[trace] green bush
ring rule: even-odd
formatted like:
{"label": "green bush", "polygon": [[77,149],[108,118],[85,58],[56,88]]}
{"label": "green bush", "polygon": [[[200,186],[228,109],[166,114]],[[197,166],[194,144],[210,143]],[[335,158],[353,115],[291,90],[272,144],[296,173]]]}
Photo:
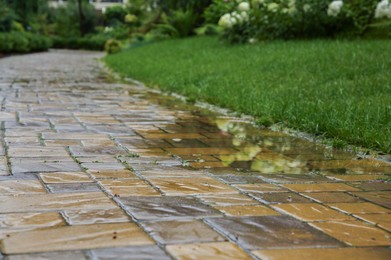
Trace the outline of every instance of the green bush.
{"label": "green bush", "polygon": [[121,51],[121,43],[117,40],[113,39],[109,39],[105,44],[104,48],[106,53],[113,54]]}
{"label": "green bush", "polygon": [[51,47],[51,40],[47,37],[30,33],[24,32],[10,32],[8,33],[0,33],[0,53],[23,53],[41,51],[45,51]]}
{"label": "green bush", "polygon": [[108,37],[109,36],[97,34],[99,35],[92,35],[84,37],[63,37],[57,36],[53,37],[53,48],[66,49],[74,49],[95,50],[99,51],[104,50],[104,48],[105,44],[108,39]]}
{"label": "green bush", "polygon": [[125,17],[128,13],[126,9],[122,6],[113,6],[108,8],[107,8],[105,12],[104,13],[104,20],[106,25],[109,26],[113,26],[124,23]]}
{"label": "green bush", "polygon": [[0,0],[0,32],[7,32],[11,31],[13,22],[17,19],[17,17],[15,13],[9,8],[8,7],[3,0]]}
{"label": "green bush", "polygon": [[224,36],[228,41],[241,43],[254,40],[305,38],[334,37],[354,37],[363,35],[374,19],[375,10],[379,0],[356,0],[342,1],[320,0],[263,0],[237,1],[226,3],[222,0],[215,0],[205,13],[206,18],[210,20],[215,20],[217,15],[221,14],[221,9],[226,11],[219,20],[219,25],[224,28]]}

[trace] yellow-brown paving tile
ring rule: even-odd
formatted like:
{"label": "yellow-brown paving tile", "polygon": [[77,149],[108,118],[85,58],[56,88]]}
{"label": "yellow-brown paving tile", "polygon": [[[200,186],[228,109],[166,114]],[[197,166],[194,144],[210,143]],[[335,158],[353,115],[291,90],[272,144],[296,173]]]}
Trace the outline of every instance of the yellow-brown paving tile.
{"label": "yellow-brown paving tile", "polygon": [[215,162],[220,160],[212,156],[208,155],[193,156],[191,155],[182,155],[181,158],[183,160],[193,162]]}
{"label": "yellow-brown paving tile", "polygon": [[381,213],[391,213],[391,210],[382,207],[374,204],[365,202],[366,203],[334,203],[326,204],[329,206],[338,210],[351,214],[356,214]]}
{"label": "yellow-brown paving tile", "polygon": [[254,255],[263,260],[314,260],[312,259],[321,260],[358,260],[381,259],[389,259],[391,256],[391,250],[387,248],[301,248],[297,249],[263,250],[253,251]]}
{"label": "yellow-brown paving tile", "polygon": [[196,133],[164,133],[162,134],[158,133],[156,134],[142,134],[144,138],[149,139],[199,139],[206,138],[206,137],[200,134]]}
{"label": "yellow-brown paving tile", "polygon": [[11,195],[32,194],[43,194],[47,193],[47,192],[43,186],[39,181],[35,180],[6,180],[4,181],[0,181],[0,196]]}
{"label": "yellow-brown paving tile", "polygon": [[[7,167],[6,158],[4,156],[0,156],[0,176],[4,176],[8,175]],[[0,153],[1,151],[1,146],[0,148]]]}
{"label": "yellow-brown paving tile", "polygon": [[342,183],[319,183],[315,184],[284,184],[283,186],[294,191],[299,192],[317,192],[338,191],[360,191],[360,190]]}
{"label": "yellow-brown paving tile", "polygon": [[221,206],[240,205],[245,205],[258,204],[258,202],[249,197],[246,196],[241,194],[228,194],[230,195],[224,194],[220,194],[215,195],[204,195],[197,197],[201,200],[207,204],[211,205],[212,206]]}
{"label": "yellow-brown paving tile", "polygon": [[213,155],[230,154],[234,154],[238,152],[238,151],[231,148],[168,148],[164,149],[166,150],[172,154],[177,155]]}
{"label": "yellow-brown paving tile", "polygon": [[113,187],[107,188],[109,192],[113,195],[117,197],[139,196],[161,196],[161,194],[150,186],[137,186],[133,187]]}
{"label": "yellow-brown paving tile", "polygon": [[355,214],[353,215],[365,221],[375,224],[380,227],[391,232],[391,214]]}
{"label": "yellow-brown paving tile", "polygon": [[217,168],[223,168],[228,167],[230,166],[224,163],[225,162],[215,161],[208,162],[210,161],[206,162],[192,162],[188,165],[196,169],[200,169]]}
{"label": "yellow-brown paving tile", "polygon": [[358,174],[356,175],[326,175],[326,177],[333,180],[348,181],[370,181],[377,180],[383,178],[384,178],[385,175],[375,174]]}
{"label": "yellow-brown paving tile", "polygon": [[63,211],[68,221],[72,225],[83,225],[90,224],[109,223],[130,222],[130,218],[119,208],[112,209],[105,209],[89,210]]}
{"label": "yellow-brown paving tile", "polygon": [[362,201],[359,198],[343,192],[313,192],[311,193],[302,193],[300,194],[304,196],[315,200],[319,202],[328,203],[337,203],[358,202]]}
{"label": "yellow-brown paving tile", "polygon": [[76,146],[81,145],[81,141],[77,140],[45,140],[45,142],[46,146],[51,147],[61,147],[72,146]]}
{"label": "yellow-brown paving tile", "polygon": [[22,213],[4,214],[0,214],[0,227],[1,229],[0,234],[4,234],[9,230],[22,230],[40,228],[47,227],[62,226],[66,224],[60,214],[56,212],[47,212],[45,213]]}
{"label": "yellow-brown paving tile", "polygon": [[116,208],[116,206],[103,192],[90,192],[86,193],[73,193],[51,194],[42,194],[11,196],[0,196],[0,213],[9,213],[47,211],[71,209],[105,209]]}
{"label": "yellow-brown paving tile", "polygon": [[157,187],[165,194],[171,196],[177,195],[216,194],[220,193],[227,194],[238,193],[238,191],[225,184],[210,177],[195,177],[191,178],[183,177],[174,177],[170,178],[150,178],[148,179],[153,185]]}
{"label": "yellow-brown paving tile", "polygon": [[56,183],[78,183],[93,182],[93,180],[89,178],[90,177],[86,174],[82,172],[56,172],[52,173],[41,173],[40,176],[44,183],[51,183],[49,184]]}
{"label": "yellow-brown paving tile", "polygon": [[106,189],[110,192],[115,196],[119,197],[134,196],[160,196],[161,194],[149,185],[143,181],[139,179],[123,179],[119,180],[101,180],[100,182],[103,186]]}
{"label": "yellow-brown paving tile", "polygon": [[311,223],[311,225],[329,235],[349,245],[354,246],[391,246],[391,240],[389,233],[371,225],[360,221],[333,221],[331,222],[323,222]]}
{"label": "yellow-brown paving tile", "polygon": [[135,223],[117,223],[115,224],[104,224],[88,225],[72,226],[49,229],[42,230],[38,230],[16,233],[2,240],[1,245],[2,252],[6,254],[14,254],[40,252],[61,251],[98,248],[109,247],[147,245],[155,244]]}
{"label": "yellow-brown paving tile", "polygon": [[273,208],[282,211],[287,214],[297,218],[301,220],[310,222],[311,221],[316,221],[339,220],[355,220],[351,217],[332,209],[330,209],[322,205],[314,203],[295,203],[293,204],[285,204],[275,205],[271,207]]}
{"label": "yellow-brown paving tile", "polygon": [[228,216],[260,216],[277,215],[281,215],[281,214],[263,205],[232,205],[228,206],[215,206],[213,207],[219,210]]}
{"label": "yellow-brown paving tile", "polygon": [[87,173],[89,173],[98,179],[108,179],[127,178],[138,178],[134,173],[128,170],[87,170]]}
{"label": "yellow-brown paving tile", "polygon": [[267,184],[258,183],[254,184],[242,184],[232,185],[235,187],[244,192],[251,193],[263,193],[282,192],[288,192],[285,189],[273,184]]}
{"label": "yellow-brown paving tile", "polygon": [[172,255],[175,259],[180,260],[212,259],[221,260],[229,260],[233,259],[238,260],[249,260],[253,258],[248,255],[241,249],[237,246],[231,243],[227,242],[216,242],[214,243],[188,244],[180,245],[170,245],[166,247],[168,253]]}

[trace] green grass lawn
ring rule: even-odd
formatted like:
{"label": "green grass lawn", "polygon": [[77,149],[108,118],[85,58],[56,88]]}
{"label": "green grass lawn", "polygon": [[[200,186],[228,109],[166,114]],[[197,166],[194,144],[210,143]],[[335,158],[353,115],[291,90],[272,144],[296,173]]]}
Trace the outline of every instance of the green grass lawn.
{"label": "green grass lawn", "polygon": [[256,116],[261,123],[283,122],[289,127],[334,139],[338,142],[362,146],[391,153],[391,41],[385,40],[333,41],[329,40],[274,42],[236,46],[223,44],[216,38],[202,37],[166,41],[129,49],[115,55],[106,56],[105,60],[110,67],[121,74],[144,82],[151,86],[159,86],[162,90],[176,92],[187,96],[191,99],[201,100],[237,111]]}

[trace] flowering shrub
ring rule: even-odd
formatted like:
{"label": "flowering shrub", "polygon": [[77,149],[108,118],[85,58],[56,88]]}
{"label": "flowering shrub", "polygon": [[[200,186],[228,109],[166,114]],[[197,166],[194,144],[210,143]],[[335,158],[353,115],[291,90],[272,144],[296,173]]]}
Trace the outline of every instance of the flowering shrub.
{"label": "flowering shrub", "polygon": [[310,38],[321,37],[334,37],[338,35],[344,35],[348,36],[357,35],[362,35],[375,18],[387,18],[391,17],[391,5],[388,0],[345,0],[234,0],[222,0],[218,1],[216,0],[208,10],[213,10],[217,6],[221,6],[223,2],[228,2],[232,6],[230,10],[225,12],[218,21],[218,25],[224,29],[224,37],[231,42],[253,42],[257,40],[274,39]]}

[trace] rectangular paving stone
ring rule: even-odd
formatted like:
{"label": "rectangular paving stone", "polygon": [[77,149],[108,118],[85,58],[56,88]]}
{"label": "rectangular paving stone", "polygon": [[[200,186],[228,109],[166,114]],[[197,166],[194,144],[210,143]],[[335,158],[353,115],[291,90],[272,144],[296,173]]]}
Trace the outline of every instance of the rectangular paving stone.
{"label": "rectangular paving stone", "polygon": [[359,191],[359,190],[343,183],[318,183],[314,184],[284,184],[283,186],[294,191],[299,192],[317,192],[338,191]]}
{"label": "rectangular paving stone", "polygon": [[361,213],[365,214],[382,213],[391,213],[391,210],[385,208],[371,203],[365,202],[363,203],[334,203],[326,204],[329,206],[340,211],[350,214]]}
{"label": "rectangular paving stone", "polygon": [[391,250],[387,248],[381,248],[377,247],[373,248],[309,248],[274,250],[263,250],[253,251],[254,255],[261,259],[269,259],[292,260],[314,259],[321,260],[357,260],[380,259],[389,259],[391,255]]}
{"label": "rectangular paving stone", "polygon": [[2,240],[0,246],[1,250],[6,254],[15,254],[41,252],[76,250],[120,246],[143,245],[153,245],[153,241],[134,223],[120,223],[116,224],[104,224],[72,226],[49,229],[29,231],[15,234]]}
{"label": "rectangular paving stone", "polygon": [[391,209],[391,191],[372,191],[370,192],[353,192],[352,194],[359,197],[374,203],[380,205],[389,209]]}
{"label": "rectangular paving stone", "polygon": [[74,259],[85,260],[89,259],[85,253],[81,251],[67,251],[63,252],[53,252],[41,253],[21,254],[11,255],[7,256],[6,260],[28,260],[35,259],[33,260],[44,259],[48,259],[65,260]]}
{"label": "rectangular paving stone", "polygon": [[214,206],[214,207],[228,216],[262,216],[275,215],[279,215],[281,214],[263,205],[231,205],[229,206]]}
{"label": "rectangular paving stone", "polygon": [[390,182],[378,181],[372,181],[372,182],[354,183],[352,185],[357,188],[366,191],[391,191],[391,184]]}
{"label": "rectangular paving stone", "polygon": [[311,225],[331,236],[351,246],[391,246],[391,241],[389,233],[378,228],[360,221],[332,221],[330,222],[323,222],[311,223]]}
{"label": "rectangular paving stone", "polygon": [[222,180],[224,182],[230,184],[250,184],[261,183],[265,183],[263,180],[256,176],[237,175],[220,175],[218,178]]}
{"label": "rectangular paving stone", "polygon": [[65,149],[63,148],[58,148],[50,147],[52,148],[44,147],[30,146],[32,147],[10,147],[8,153],[9,157],[24,157],[28,158],[39,157],[69,157],[69,155]]}
{"label": "rectangular paving stone", "polygon": [[380,179],[385,177],[384,175],[366,174],[348,175],[332,175],[327,174],[326,177],[333,180],[346,181],[352,182],[353,181],[372,181]]}
{"label": "rectangular paving stone", "polygon": [[258,183],[254,184],[238,184],[232,185],[235,187],[244,192],[249,193],[263,193],[278,192],[282,192],[287,191],[285,192],[289,191],[285,189],[278,186],[274,184],[262,183]]}
{"label": "rectangular paving stone", "polygon": [[0,181],[0,196],[11,195],[32,194],[43,194],[47,193],[46,189],[43,186],[39,181],[35,180],[3,180],[5,181]]}
{"label": "rectangular paving stone", "polygon": [[86,174],[82,172],[54,172],[52,173],[41,173],[40,176],[44,183],[50,184],[67,183],[84,183],[93,182],[93,180]]}
{"label": "rectangular paving stone", "polygon": [[75,193],[94,192],[99,192],[101,191],[97,184],[93,183],[64,183],[62,184],[48,184],[46,185],[50,192],[53,193]]}
{"label": "rectangular paving stone", "polygon": [[200,134],[196,133],[149,133],[142,134],[142,136],[147,139],[201,139],[206,138],[206,137]]}
{"label": "rectangular paving stone", "polygon": [[136,178],[137,176],[132,172],[129,170],[125,169],[123,170],[87,170],[87,174],[88,173],[94,176],[94,178],[99,179],[109,179],[128,178]]}
{"label": "rectangular paving stone", "polygon": [[0,214],[0,226],[2,230],[13,229],[20,229],[44,227],[61,226],[66,224],[60,214],[56,212],[50,212],[42,213],[34,212],[32,213],[20,213],[4,214]]}
{"label": "rectangular paving stone", "polygon": [[338,220],[354,220],[353,218],[337,211],[326,207],[322,205],[314,203],[293,203],[289,204],[285,204],[273,205],[272,208],[280,211],[304,221],[317,221]]}
{"label": "rectangular paving stone", "polygon": [[26,161],[28,162],[24,162],[16,164],[12,164],[12,170],[11,170],[13,174],[29,173],[34,172],[59,172],[63,171],[72,172],[77,172],[81,170],[80,165],[75,162],[42,162]]}
{"label": "rectangular paving stone", "polygon": [[170,260],[171,258],[167,256],[165,252],[157,246],[151,245],[153,246],[147,245],[149,246],[137,246],[125,247],[109,248],[95,249],[91,251],[92,256],[96,259],[103,260]]}
{"label": "rectangular paving stone", "polygon": [[68,222],[72,225],[84,225],[93,224],[106,223],[110,223],[131,222],[130,217],[125,214],[124,211],[118,208],[113,208],[111,209],[105,209],[83,210],[64,210],[64,214],[66,217]]}
{"label": "rectangular paving stone", "polygon": [[230,154],[234,154],[238,152],[238,151],[231,148],[166,148],[165,150],[175,155],[192,155],[196,154],[203,155],[213,155]]}
{"label": "rectangular paving stone", "polygon": [[360,202],[361,200],[357,197],[356,197],[344,192],[317,192],[315,193],[302,193],[300,194],[304,196],[314,200],[318,202],[327,203],[349,203]]}
{"label": "rectangular paving stone", "polygon": [[110,199],[101,192],[90,192],[86,193],[74,193],[52,194],[41,194],[13,196],[0,196],[0,213],[12,213],[25,212],[48,211],[70,209],[106,209],[115,208],[116,206]]}
{"label": "rectangular paving stone", "polygon": [[190,259],[189,256],[193,259],[236,259],[247,260],[254,259],[237,246],[229,242],[217,242],[215,243],[203,243],[197,244],[175,245],[170,245],[166,247],[169,254],[173,256],[175,259],[182,260]]}
{"label": "rectangular paving stone", "polygon": [[298,248],[315,246],[320,247],[338,246],[341,245],[338,241],[313,228],[307,224],[287,216],[262,216],[258,217],[237,217],[215,218],[207,218],[206,222],[215,229],[237,243],[243,248],[252,250],[256,249],[273,248]]}
{"label": "rectangular paving stone", "polygon": [[324,182],[330,182],[330,179],[327,178],[323,176],[306,174],[294,174],[296,175],[288,174],[264,174],[259,177],[263,180],[269,182],[284,184],[285,183],[312,183],[317,182],[315,183]]}
{"label": "rectangular paving stone", "polygon": [[312,201],[308,199],[295,193],[289,192],[276,193],[278,192],[274,193],[257,193],[251,194],[250,192],[250,196],[266,204],[271,204],[290,203],[309,203]]}
{"label": "rectangular paving stone", "polygon": [[225,241],[225,239],[200,220],[173,220],[171,221],[142,222],[142,226],[144,227],[145,231],[149,233],[152,238],[161,244],[186,244],[193,243],[210,242],[214,242]]}
{"label": "rectangular paving stone", "polygon": [[126,210],[137,219],[142,220],[153,220],[167,218],[167,219],[181,217],[194,217],[217,216],[222,215],[218,211],[208,206],[201,203],[194,198],[188,197],[177,197],[172,196],[168,197],[122,197],[118,199],[124,205]]}
{"label": "rectangular paving stone", "polygon": [[391,232],[391,214],[367,214],[357,213],[353,215],[365,221],[370,223],[375,224],[380,227],[390,232]]}
{"label": "rectangular paving stone", "polygon": [[233,193],[238,193],[236,190],[210,177],[195,177],[191,178],[185,177],[173,177],[169,178],[147,178],[153,185],[157,187],[165,194],[169,196],[182,195],[204,194]]}
{"label": "rectangular paving stone", "polygon": [[212,206],[221,206],[240,205],[252,205],[257,204],[257,201],[256,201],[249,197],[245,195],[241,194],[218,194],[214,195],[201,195],[197,197],[206,204],[208,204]]}

